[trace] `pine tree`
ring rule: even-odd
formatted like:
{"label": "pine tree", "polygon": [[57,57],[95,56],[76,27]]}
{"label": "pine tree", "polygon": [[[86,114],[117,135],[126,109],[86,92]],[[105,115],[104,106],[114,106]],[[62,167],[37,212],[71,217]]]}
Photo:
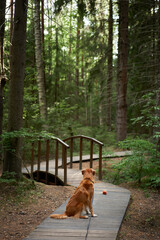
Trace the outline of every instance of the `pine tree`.
{"label": "pine tree", "polygon": [[128,53],[128,13],[129,1],[127,0],[119,0],[119,29],[118,50],[118,63],[117,72],[118,70],[117,77],[117,103],[116,124],[117,141],[120,141],[125,139],[127,134],[127,105],[126,101],[127,91],[127,86],[128,78],[127,73]]}
{"label": "pine tree", "polygon": [[35,13],[34,18],[35,36],[35,54],[36,58],[37,74],[37,78],[38,88],[39,98],[40,114],[43,121],[46,121],[47,117],[47,105],[46,101],[45,82],[45,73],[43,57],[42,38],[42,34],[40,26],[40,0],[35,0]]}
{"label": "pine tree", "polygon": [[[26,33],[27,11],[28,0],[20,1],[22,0],[16,0],[15,3],[14,26],[13,31],[12,46],[11,65],[10,63],[11,68],[10,70],[11,72],[10,77],[11,77],[10,81],[9,104],[8,129],[8,132],[18,131],[22,128],[23,112],[23,102],[24,82],[25,60],[25,55]],[[21,169],[22,165],[21,152],[21,138],[17,137],[8,138],[8,149],[6,150],[3,169],[3,173],[6,171],[15,173],[17,178],[21,178]]]}

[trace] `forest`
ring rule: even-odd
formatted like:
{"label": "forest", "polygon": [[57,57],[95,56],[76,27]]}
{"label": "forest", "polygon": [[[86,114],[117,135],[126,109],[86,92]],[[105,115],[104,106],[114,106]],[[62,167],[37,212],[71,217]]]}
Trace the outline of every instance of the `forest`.
{"label": "forest", "polygon": [[140,167],[144,166],[148,169],[152,162],[152,180],[160,185],[159,171],[160,127],[159,121],[160,113],[160,0],[154,0],[60,0],[23,0],[0,0],[0,113],[1,159],[4,163],[3,171],[21,173],[21,159],[22,137],[31,136],[35,133],[47,133],[63,139],[70,136],[81,134],[93,137],[103,142],[108,146],[113,145],[117,146],[118,142],[122,142],[121,148],[134,149],[139,153],[152,154],[152,160],[147,166],[140,160]]}

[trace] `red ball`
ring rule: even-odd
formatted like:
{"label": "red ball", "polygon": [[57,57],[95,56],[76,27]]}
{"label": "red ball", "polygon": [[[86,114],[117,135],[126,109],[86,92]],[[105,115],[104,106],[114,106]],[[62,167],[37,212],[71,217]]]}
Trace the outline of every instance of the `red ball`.
{"label": "red ball", "polygon": [[107,191],[105,189],[103,192],[103,195],[107,195]]}

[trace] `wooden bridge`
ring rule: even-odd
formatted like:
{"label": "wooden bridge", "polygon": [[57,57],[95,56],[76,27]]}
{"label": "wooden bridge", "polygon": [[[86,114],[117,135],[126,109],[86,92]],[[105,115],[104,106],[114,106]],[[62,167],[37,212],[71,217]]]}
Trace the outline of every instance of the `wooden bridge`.
{"label": "wooden bridge", "polygon": [[[47,218],[26,238],[23,240],[92,240],[116,240],[118,235],[119,230],[127,208],[129,202],[130,196],[130,192],[127,190],[116,186],[112,184],[102,182],[98,180],[95,184],[95,191],[93,205],[94,212],[98,215],[98,217],[86,219],[75,219],[71,218],[63,220],[61,219],[55,219]],[[40,169],[40,165],[44,171],[45,169],[50,172],[56,173],[56,175],[64,179],[64,182],[77,187],[82,179],[82,175],[80,170],[72,169],[71,168],[67,169],[67,161],[71,166],[74,160],[73,155],[73,151],[70,152],[70,156],[68,159],[66,152],[70,145],[65,144],[58,139],[56,139],[56,144],[62,144],[62,157],[61,161],[58,157],[58,150],[56,150],[56,159],[51,162],[49,160],[49,150],[48,139],[46,142],[47,149],[46,153],[46,161],[41,163],[39,159],[36,165],[34,165],[34,145],[32,145],[32,158],[30,170],[31,170],[32,174],[35,169]],[[101,168],[102,164],[102,148],[103,144],[94,139],[82,136],[70,137],[70,144],[72,150],[72,143],[73,139],[78,138],[80,139],[80,155],[79,159],[80,164],[79,168],[82,169],[82,162],[87,160],[83,158],[82,149],[82,139],[86,139],[91,141],[90,146],[91,146],[90,155],[90,167],[92,167],[92,163],[93,159],[99,157],[99,164]],[[99,144],[99,152],[98,156],[93,154],[93,143]],[[57,213],[64,213],[67,202],[55,211]],[[107,195],[102,194],[103,190],[107,190]],[[58,169],[59,164],[65,168]],[[38,149],[38,158],[40,159],[40,152]],[[99,174],[99,179],[103,176]],[[57,169],[53,167],[57,165]],[[69,139],[66,139],[67,142]]]}
{"label": "wooden bridge", "polygon": [[[98,157],[96,153],[96,156],[99,160],[99,180],[103,179],[102,178],[102,149],[103,143],[93,138],[81,135],[77,135],[79,136],[73,136],[63,140],[54,137],[50,137],[50,139],[46,139],[45,142],[46,146],[45,151],[45,160],[41,162],[41,152],[42,142],[44,142],[44,139],[40,138],[39,140],[35,142],[35,141],[32,142],[31,157],[31,161],[30,165],[25,168],[23,168],[23,172],[29,172],[32,178],[33,178],[33,172],[37,170],[38,177],[37,175],[37,180],[39,180],[39,172],[41,171],[45,171],[46,175],[46,183],[48,183],[48,173],[51,173],[55,175],[55,185],[56,183],[57,176],[58,177],[62,178],[62,174],[63,176],[64,185],[67,185],[67,175],[70,171],[67,167],[68,163],[71,169],[72,168],[73,160],[74,145],[74,141],[79,138],[79,155],[78,159],[79,163],[79,167],[80,171],[82,169],[83,153],[83,144],[84,140],[90,143],[90,153],[89,157],[90,161],[90,168],[92,168],[93,164],[93,160],[95,156],[93,153],[94,153],[94,146],[98,144],[99,155],[98,153]],[[50,160],[50,153],[51,151],[50,146],[51,142],[55,142],[55,159]],[[71,156],[67,157],[67,151],[69,148],[69,153],[70,155]],[[62,169],[58,169],[61,165]],[[67,143],[65,142],[69,142],[69,146]],[[61,153],[61,157],[59,156]]]}
{"label": "wooden bridge", "polygon": [[[58,176],[64,183],[64,185],[70,184],[68,176],[72,175],[72,171],[71,171],[73,163],[79,162],[79,169],[82,170],[82,163],[89,160],[91,169],[93,166],[93,160],[98,160],[99,165],[98,170],[98,177],[100,181],[102,178],[102,151],[103,143],[93,138],[81,135],[73,136],[62,141],[60,138],[51,137],[48,139],[41,138],[36,141],[32,141],[30,160],[24,165],[23,169],[23,173],[28,173],[32,179],[35,171],[36,171],[36,180],[40,181],[40,171],[43,171],[43,176],[45,173],[45,178],[44,180],[47,185],[49,181],[48,177],[48,173],[54,174],[54,184],[58,184],[57,183]],[[105,156],[103,154],[103,158],[123,157],[127,155],[132,155],[131,151],[126,151],[124,152],[117,152],[113,154],[109,154]],[[78,146],[79,150],[79,154],[75,153],[79,156],[73,156],[74,150],[74,140],[79,140]],[[90,153],[89,155],[83,155],[84,143],[85,145],[87,141],[89,143]],[[53,145],[51,148],[51,143],[55,143],[55,151],[54,158],[52,153],[53,151]],[[98,153],[94,153],[94,148],[96,144],[98,146]],[[42,154],[42,143],[45,153]],[[66,153],[68,149],[69,154]],[[67,168],[67,164],[69,167],[71,168]],[[52,158],[51,157],[52,154]]]}

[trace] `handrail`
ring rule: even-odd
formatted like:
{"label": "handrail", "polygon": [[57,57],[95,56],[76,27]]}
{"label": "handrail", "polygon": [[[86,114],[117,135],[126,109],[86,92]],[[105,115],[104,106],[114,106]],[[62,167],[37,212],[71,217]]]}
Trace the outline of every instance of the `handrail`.
{"label": "handrail", "polygon": [[65,141],[63,142],[70,140],[72,137],[72,139],[77,138],[81,138],[81,137],[86,139],[91,140],[96,143],[102,146],[104,146],[104,144],[96,139],[95,138],[87,137],[89,136],[79,135],[75,135],[77,136],[72,136],[62,140]]}
{"label": "handrail", "polygon": [[55,140],[56,142],[56,146],[55,163],[55,185],[56,183],[56,179],[58,175],[58,154],[59,144],[63,145],[62,146],[62,163],[64,170],[64,185],[67,185],[67,148],[69,148],[69,145],[65,143],[65,142],[58,138],[56,137],[50,136],[48,137],[41,137],[38,139],[32,142],[31,157],[31,176],[33,177],[34,156],[35,144],[35,142],[38,142],[38,150],[37,167],[38,172],[37,177],[38,180],[39,178],[40,165],[41,151],[41,139],[46,140],[46,152],[45,156],[46,160],[46,184],[48,181],[49,161],[49,159],[50,145],[49,147],[50,140]]}
{"label": "handrail", "polygon": [[63,145],[68,148],[71,147],[69,145],[64,142],[64,141],[59,138],[55,137],[49,137],[53,140],[56,140]]}
{"label": "handrail", "polygon": [[[102,148],[104,144],[96,139],[87,136],[81,135],[72,136],[62,140],[59,138],[55,137],[51,135],[49,136],[40,136],[37,140],[33,140],[32,142],[31,155],[31,175],[33,178],[33,170],[35,154],[35,147],[37,150],[37,154],[38,152],[37,159],[37,179],[39,179],[40,166],[41,162],[41,157],[42,153],[41,152],[41,146],[43,141],[45,145],[46,143],[45,153],[45,157],[46,167],[45,165],[46,171],[45,169],[46,175],[46,183],[48,183],[49,162],[50,148],[50,143],[52,140],[56,141],[55,156],[55,185],[58,174],[58,169],[59,149],[59,145],[61,145],[62,149],[62,168],[64,168],[64,185],[67,185],[67,149],[70,148],[70,166],[72,169],[73,155],[73,141],[78,138],[80,139],[80,143],[79,147],[80,151],[79,155],[80,157],[79,161],[80,163],[79,168],[82,169],[82,165],[83,147],[83,139],[90,141],[90,168],[92,168],[93,164],[93,150],[94,144],[98,144],[99,146],[99,178],[101,181],[102,177]],[[67,141],[71,141],[70,142],[69,146],[66,142]],[[34,143],[36,143],[37,141],[38,145]]]}
{"label": "handrail", "polygon": [[104,146],[104,144],[103,143],[99,141],[94,138],[93,138],[86,136],[82,135],[78,135],[76,136],[72,136],[67,138],[63,140],[64,142],[70,140],[70,168],[72,168],[73,156],[73,140],[77,138],[80,138],[80,159],[79,163],[80,162],[79,168],[81,171],[82,167],[82,151],[83,147],[82,144],[82,140],[85,139],[90,141],[90,168],[92,168],[93,164],[93,143],[95,143],[99,145],[99,180],[103,179],[102,178],[102,146]]}

